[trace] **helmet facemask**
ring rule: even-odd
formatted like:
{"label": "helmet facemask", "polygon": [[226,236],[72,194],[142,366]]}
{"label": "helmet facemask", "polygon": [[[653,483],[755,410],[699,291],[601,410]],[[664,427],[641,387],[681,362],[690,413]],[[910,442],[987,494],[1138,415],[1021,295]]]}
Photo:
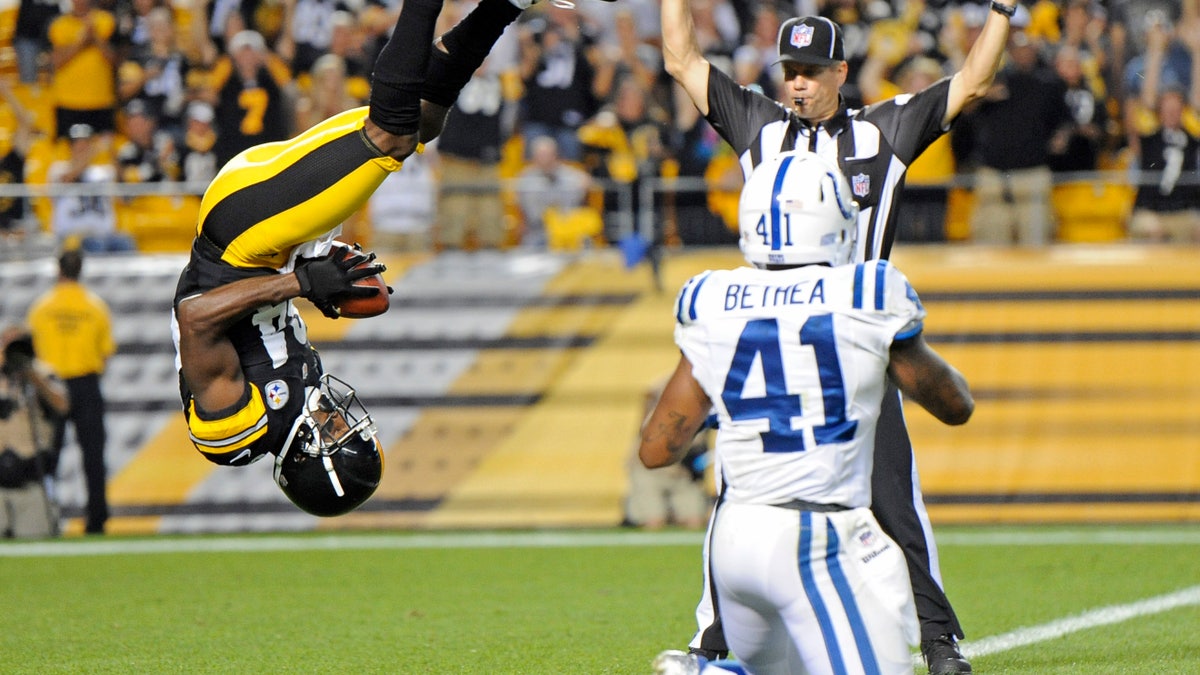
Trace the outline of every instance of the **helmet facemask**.
{"label": "helmet facemask", "polygon": [[275,480],[290,499],[305,511],[322,516],[340,515],[355,508],[372,495],[381,478],[383,454],[376,436],[376,427],[371,416],[348,384],[330,374],[322,374],[316,386],[306,388],[304,404],[282,449],[276,458],[274,473]]}
{"label": "helmet facemask", "polygon": [[376,432],[374,421],[357,396],[355,390],[343,381],[329,374],[322,374],[316,387],[306,387],[305,402],[295,434],[296,439],[301,441],[298,449],[312,456],[330,456],[355,438],[365,441],[373,440]]}

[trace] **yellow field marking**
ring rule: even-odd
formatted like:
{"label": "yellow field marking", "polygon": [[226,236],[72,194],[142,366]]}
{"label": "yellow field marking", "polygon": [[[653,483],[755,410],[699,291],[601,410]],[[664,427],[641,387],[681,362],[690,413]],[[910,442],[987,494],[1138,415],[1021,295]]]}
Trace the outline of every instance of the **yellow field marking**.
{"label": "yellow field marking", "polygon": [[969,505],[927,505],[931,520],[939,525],[949,525],[1079,523],[1194,522],[1200,519],[1200,504],[1176,504],[1110,503],[1106,504],[1023,504],[1005,505],[991,504]]}
{"label": "yellow field marking", "polygon": [[1200,396],[1200,343],[1176,342],[1088,343],[980,343],[970,344],[934,343],[933,348],[961,370],[973,388],[1009,387],[1023,389],[1050,387],[1068,390],[1094,387],[1099,394],[1105,386],[1128,391],[1136,391],[1147,386],[1160,386],[1178,393],[1190,390],[1192,397]]}
{"label": "yellow field marking", "polygon": [[614,318],[624,311],[624,307],[619,305],[588,305],[584,304],[552,307],[531,307],[521,310],[508,329],[507,335],[511,337],[537,337],[582,336],[596,335],[605,331]]}
{"label": "yellow field marking", "polygon": [[155,437],[144,444],[141,452],[110,479],[108,486],[108,499],[112,505],[157,503],[182,503],[191,490],[209,476],[216,466],[202,457],[190,442],[184,416],[180,414],[171,417]]}
{"label": "yellow field marking", "polygon": [[572,350],[558,349],[534,349],[526,350],[499,349],[483,351],[452,386],[449,393],[454,394],[485,395],[537,395],[553,384],[573,357]]}
{"label": "yellow field marking", "polygon": [[981,246],[955,247],[897,247],[890,258],[909,278],[919,293],[940,290],[968,291],[1001,289],[1038,291],[1088,288],[1177,288],[1182,284],[1196,288],[1196,252],[1185,247],[1106,244],[1102,246],[1058,246],[1035,249],[992,248]]}
{"label": "yellow field marking", "polygon": [[[649,279],[641,276],[642,297],[614,315],[607,330],[591,348],[579,351],[546,393],[541,403],[526,412],[494,451],[482,458],[477,469],[449,494],[442,508],[428,518],[429,526],[466,527],[587,524],[610,525],[620,521],[624,494],[627,488],[626,466],[641,419],[642,396],[646,388],[672,369],[679,355],[672,343],[672,294],[647,291]],[[549,285],[555,292],[572,292],[581,284],[591,284],[589,292],[614,292],[619,288],[629,289],[629,274],[613,260],[574,267]],[[677,271],[672,275],[681,282],[691,274]]]}
{"label": "yellow field marking", "polygon": [[[1196,266],[1200,255],[1189,247],[1110,244],[1099,246],[1054,246],[1037,249],[992,248],[984,246],[947,246],[913,247],[901,245],[894,247],[890,260],[907,275],[919,293],[939,291],[1037,291],[1091,289],[1114,289],[1197,288],[1200,282],[1196,275]],[[667,292],[673,294],[687,277],[706,269],[729,269],[747,264],[735,248],[706,251],[668,252],[667,261],[688,273],[682,278],[672,279],[668,270]]]}
{"label": "yellow field marking", "polygon": [[923,298],[927,311],[926,330],[931,333],[1012,332],[1033,332],[1132,331],[1143,332],[1166,331],[1200,331],[1200,311],[1195,300],[1131,300],[1079,301],[1069,300],[1047,301],[953,301],[927,301]]}
{"label": "yellow field marking", "polygon": [[[427,408],[402,438],[386,446],[384,472],[380,485],[372,499],[392,499],[437,500],[442,498],[475,469],[476,465],[505,438],[525,411],[524,407],[465,408]],[[357,511],[342,517],[318,522],[318,529],[334,529],[380,527],[423,527],[431,514],[418,511],[403,513],[372,513],[368,511]]]}
{"label": "yellow field marking", "polygon": [[[141,449],[120,471],[109,479],[107,495],[111,506],[154,504],[183,504],[192,490],[210,476],[216,465],[204,459],[190,442],[185,419],[181,413],[171,417],[155,436],[144,444]],[[112,518],[107,526],[110,531],[116,533],[152,532],[157,529],[159,517],[138,517],[134,518]]]}

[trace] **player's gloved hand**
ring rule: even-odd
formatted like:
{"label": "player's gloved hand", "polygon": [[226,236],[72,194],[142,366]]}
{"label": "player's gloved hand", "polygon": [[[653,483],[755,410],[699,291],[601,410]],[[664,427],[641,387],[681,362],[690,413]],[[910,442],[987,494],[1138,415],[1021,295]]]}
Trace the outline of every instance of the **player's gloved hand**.
{"label": "player's gloved hand", "polygon": [[318,258],[299,260],[294,272],[300,285],[300,296],[309,300],[327,317],[336,318],[341,315],[336,305],[338,300],[348,297],[367,297],[377,292],[376,288],[355,286],[355,282],[384,272],[387,268],[381,264],[369,264],[377,258],[374,253],[367,253],[356,247],[348,251],[343,247],[335,246],[328,255]]}
{"label": "player's gloved hand", "polygon": [[[358,242],[354,242],[352,247],[355,251],[359,252],[363,251],[361,246]],[[386,288],[388,295],[394,294],[394,288],[388,284]],[[369,255],[371,260],[375,259],[375,255],[372,251]],[[382,269],[386,270],[386,266],[380,265]]]}

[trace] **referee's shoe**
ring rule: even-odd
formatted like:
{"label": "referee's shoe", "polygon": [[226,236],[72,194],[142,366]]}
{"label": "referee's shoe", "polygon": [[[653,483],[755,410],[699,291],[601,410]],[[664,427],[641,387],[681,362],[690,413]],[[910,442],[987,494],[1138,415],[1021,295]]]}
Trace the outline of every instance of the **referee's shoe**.
{"label": "referee's shoe", "polygon": [[929,670],[930,675],[966,675],[973,672],[970,664],[961,654],[954,636],[947,634],[921,643],[921,651]]}

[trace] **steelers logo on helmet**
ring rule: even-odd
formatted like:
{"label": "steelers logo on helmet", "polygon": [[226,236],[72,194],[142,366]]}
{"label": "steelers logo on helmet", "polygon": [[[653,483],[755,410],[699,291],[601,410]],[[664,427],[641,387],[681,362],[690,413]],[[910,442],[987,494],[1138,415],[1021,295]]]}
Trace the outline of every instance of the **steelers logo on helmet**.
{"label": "steelers logo on helmet", "polygon": [[755,265],[845,264],[851,260],[855,251],[858,209],[847,181],[836,165],[808,151],[794,151],[781,154],[757,166],[744,186],[739,203],[739,245],[747,261]]}
{"label": "steelers logo on helmet", "polygon": [[342,515],[360,506],[374,493],[382,477],[383,456],[374,421],[348,384],[328,374],[322,374],[316,386],[306,387],[304,404],[275,462],[274,477],[284,494],[297,506],[310,514],[326,517]]}

